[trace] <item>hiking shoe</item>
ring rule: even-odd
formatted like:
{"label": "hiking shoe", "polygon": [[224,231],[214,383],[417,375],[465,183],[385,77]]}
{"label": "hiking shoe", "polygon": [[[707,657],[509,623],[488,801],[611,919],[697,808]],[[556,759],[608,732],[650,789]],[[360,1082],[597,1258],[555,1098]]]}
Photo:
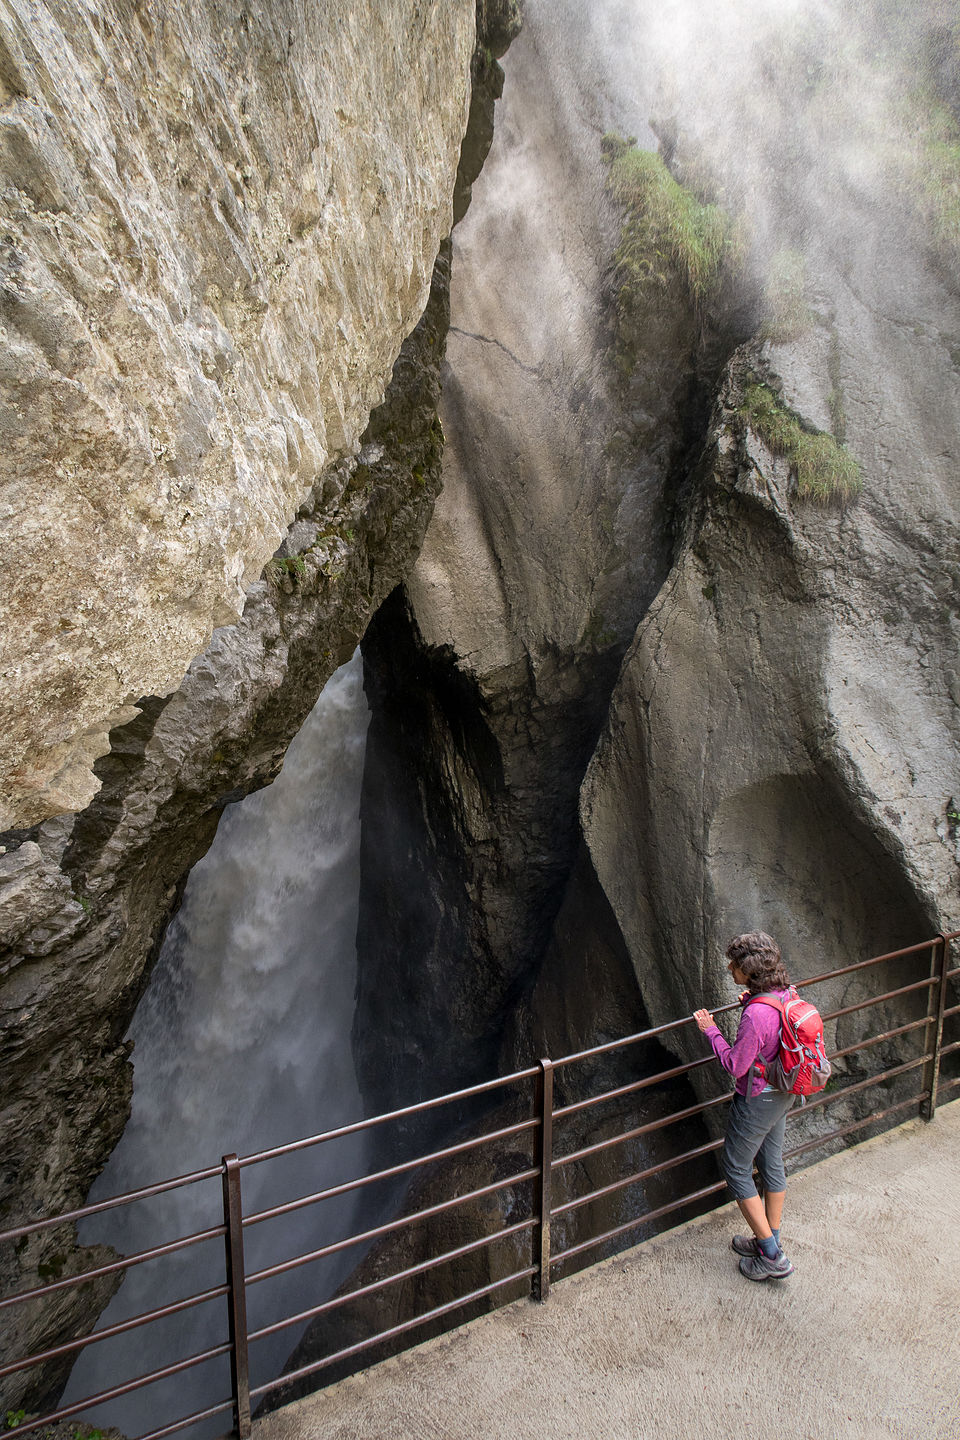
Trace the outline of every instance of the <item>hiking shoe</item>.
{"label": "hiking shoe", "polygon": [[771,1260],[761,1253],[753,1256],[744,1256],[739,1262],[740,1272],[749,1279],[756,1281],[787,1278],[795,1269],[781,1249],[775,1260]]}
{"label": "hiking shoe", "polygon": [[753,1257],[762,1253],[755,1236],[735,1235],[731,1241],[731,1247],[739,1256]]}

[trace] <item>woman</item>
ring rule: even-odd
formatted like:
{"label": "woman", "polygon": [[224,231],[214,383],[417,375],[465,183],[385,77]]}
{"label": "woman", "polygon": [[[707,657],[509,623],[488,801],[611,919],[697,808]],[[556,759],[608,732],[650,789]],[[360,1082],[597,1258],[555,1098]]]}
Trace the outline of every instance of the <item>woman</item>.
{"label": "woman", "polygon": [[[759,931],[736,936],[727,947],[728,969],[736,985],[746,988],[741,997],[742,1012],[734,1045],[730,1047],[706,1009],[697,1010],[693,1016],[724,1068],[737,1079],[720,1161],[727,1183],[753,1234],[733,1236],[732,1247],[740,1257],[739,1268],[746,1277],[757,1281],[787,1278],[795,1269],[780,1247],[780,1226],[787,1184],[782,1155],[787,1113],[795,1097],[766,1085],[762,1064],[774,1060],[779,1048],[780,1015],[776,1009],[761,1002],[749,1003],[752,996],[768,993],[787,1000],[790,984],[776,940]],[[755,1162],[763,1184],[764,1197],[761,1201],[752,1177]]]}

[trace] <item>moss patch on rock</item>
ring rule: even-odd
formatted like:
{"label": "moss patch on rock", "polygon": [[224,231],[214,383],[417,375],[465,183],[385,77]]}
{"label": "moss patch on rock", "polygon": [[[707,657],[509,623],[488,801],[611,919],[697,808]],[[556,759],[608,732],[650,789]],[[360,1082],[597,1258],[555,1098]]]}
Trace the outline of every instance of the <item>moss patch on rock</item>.
{"label": "moss patch on rock", "polygon": [[828,433],[808,430],[768,385],[757,382],[747,386],[740,412],[747,424],[774,453],[787,459],[796,477],[798,497],[822,504],[846,504],[862,491],[862,473],[860,465],[847,449]]}

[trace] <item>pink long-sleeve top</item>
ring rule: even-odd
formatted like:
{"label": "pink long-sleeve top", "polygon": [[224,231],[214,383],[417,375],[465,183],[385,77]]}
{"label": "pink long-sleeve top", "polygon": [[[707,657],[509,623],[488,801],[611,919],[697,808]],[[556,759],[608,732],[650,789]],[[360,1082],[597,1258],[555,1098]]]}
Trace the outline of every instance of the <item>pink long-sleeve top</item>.
{"label": "pink long-sleeve top", "polygon": [[[742,1000],[743,1007],[734,1045],[730,1046],[716,1025],[711,1026],[704,1032],[721,1064],[735,1079],[735,1091],[741,1095],[746,1096],[747,1078],[751,1065],[758,1061],[769,1062],[776,1058],[779,1046],[780,1016],[776,1009],[763,1003],[748,1004]],[[762,1091],[766,1083],[760,1071],[755,1071],[750,1092],[751,1098]],[[768,992],[782,999],[789,999],[789,989]]]}

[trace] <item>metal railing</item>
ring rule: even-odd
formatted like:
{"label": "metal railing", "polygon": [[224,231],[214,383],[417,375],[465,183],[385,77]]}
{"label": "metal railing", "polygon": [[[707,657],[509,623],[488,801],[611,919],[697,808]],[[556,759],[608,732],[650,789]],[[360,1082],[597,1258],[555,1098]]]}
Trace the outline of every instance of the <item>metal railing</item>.
{"label": "metal railing", "polygon": [[[683,1063],[557,1106],[554,1079],[575,1067],[646,1042],[682,1039],[680,1032],[695,1023],[687,1017],[554,1060],[546,1059],[506,1076],[240,1159],[231,1153],[216,1165],[0,1233],[0,1244],[22,1244],[28,1236],[221,1176],[223,1222],[88,1270],[0,1299],[0,1320],[10,1307],[35,1302],[211,1240],[223,1239],[225,1258],[225,1281],[95,1332],[0,1365],[0,1379],[34,1367],[68,1360],[89,1346],[223,1297],[227,1314],[226,1338],[220,1343],[19,1424],[20,1434],[89,1412],[114,1399],[222,1356],[230,1356],[231,1396],[150,1431],[141,1440],[155,1440],[217,1416],[231,1415],[235,1432],[244,1440],[250,1433],[252,1408],[279,1390],[468,1307],[528,1282],[534,1296],[545,1302],[557,1267],[677,1212],[705,1207],[726,1185],[721,1179],[646,1210],[643,1191],[630,1218],[552,1251],[556,1222],[689,1162],[703,1160],[721,1147],[722,1139],[712,1139],[556,1204],[552,1200],[555,1179],[571,1175],[578,1164],[678,1123],[697,1121],[730,1098],[729,1091],[628,1127],[606,1138],[555,1154],[555,1137],[571,1117],[686,1078],[714,1061],[712,1055]],[[883,965],[930,960],[923,975],[823,1015],[829,1034],[840,1020],[881,1007],[920,1008],[923,1013],[829,1053],[835,1064],[916,1033],[918,1054],[858,1079],[840,1075],[826,1090],[790,1115],[811,1129],[810,1115],[858,1095],[864,1113],[813,1134],[785,1152],[794,1159],[867,1128],[900,1121],[913,1112],[931,1120],[940,1101],[960,1083],[941,1076],[942,1059],[960,1050],[960,1038],[945,1042],[944,1027],[960,1018],[960,1004],[949,1005],[948,985],[960,975],[960,967],[951,968],[951,946],[960,936],[958,931],[797,982],[798,989],[840,979]],[[243,1170],[395,1122],[408,1122],[455,1103],[485,1101],[516,1087],[529,1088],[530,1112],[521,1120],[249,1215],[244,1212],[241,1181]],[[244,1262],[244,1235],[250,1228],[383,1181],[395,1180],[518,1137],[530,1137],[531,1161],[516,1172],[270,1266],[247,1272]],[[498,1193],[529,1186],[529,1215],[431,1258],[250,1331],[246,1303],[251,1288],[329,1256],[402,1232],[411,1226]],[[260,1385],[250,1385],[250,1347],[269,1336],[332,1313],[354,1300],[381,1292],[505,1240],[528,1236],[526,1262],[499,1278]],[[865,1092],[895,1081],[911,1090],[877,1111]],[[734,1003],[717,1009],[718,1014],[738,1008]]]}

